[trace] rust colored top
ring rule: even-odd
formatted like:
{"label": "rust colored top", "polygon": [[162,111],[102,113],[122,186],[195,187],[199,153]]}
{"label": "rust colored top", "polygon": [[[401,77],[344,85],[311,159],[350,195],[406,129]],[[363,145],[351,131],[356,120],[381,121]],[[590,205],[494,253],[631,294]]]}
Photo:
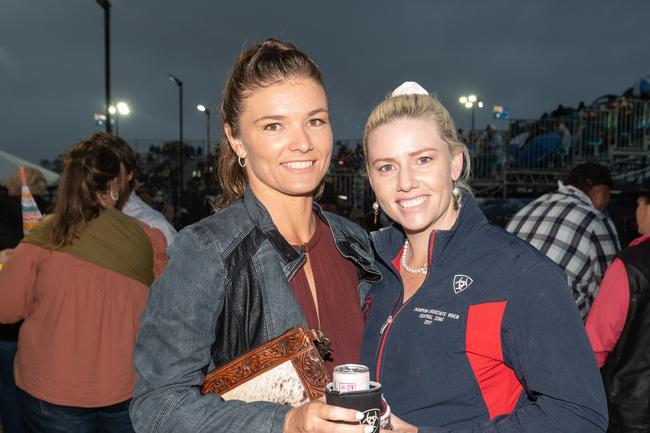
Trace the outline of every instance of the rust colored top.
{"label": "rust colored top", "polygon": [[[148,287],[132,278],[65,253],[50,250],[22,242],[16,249],[0,274],[0,323],[10,323],[25,319],[19,335],[19,344],[14,366],[16,385],[33,396],[54,404],[78,407],[102,407],[125,401],[132,397],[135,375],[132,358],[141,314],[147,302]],[[160,274],[167,262],[165,238],[159,230],[140,224],[152,243],[154,278]],[[126,255],[138,254],[133,251],[124,251]]]}
{"label": "rust colored top", "polygon": [[341,364],[359,362],[361,342],[363,331],[363,317],[357,290],[359,281],[356,269],[353,263],[347,260],[338,252],[328,225],[316,216],[316,230],[311,240],[303,246],[310,260],[318,301],[318,315],[303,266],[290,282],[293,292],[305,316],[309,328],[320,328],[331,341],[333,352],[325,363],[331,378],[334,367]]}

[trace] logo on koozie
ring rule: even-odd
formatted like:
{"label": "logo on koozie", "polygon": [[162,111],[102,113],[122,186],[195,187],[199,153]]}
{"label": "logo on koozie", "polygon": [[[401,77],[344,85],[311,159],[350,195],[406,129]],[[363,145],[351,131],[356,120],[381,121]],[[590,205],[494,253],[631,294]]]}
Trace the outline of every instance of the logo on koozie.
{"label": "logo on koozie", "polygon": [[458,294],[466,289],[473,283],[473,279],[465,275],[460,274],[454,276],[453,285],[454,294]]}
{"label": "logo on koozie", "polygon": [[380,410],[375,408],[363,411],[364,417],[359,423],[359,424],[372,426],[374,428],[378,431],[378,428],[380,420]]}

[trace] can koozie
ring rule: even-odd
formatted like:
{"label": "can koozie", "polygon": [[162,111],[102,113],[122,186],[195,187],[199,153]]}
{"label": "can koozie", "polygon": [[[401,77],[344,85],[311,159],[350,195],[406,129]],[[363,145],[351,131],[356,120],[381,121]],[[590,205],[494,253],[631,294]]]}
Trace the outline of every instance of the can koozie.
{"label": "can koozie", "polygon": [[370,381],[370,389],[357,391],[343,392],[338,392],[333,389],[333,383],[326,385],[326,404],[357,410],[363,414],[364,418],[357,423],[374,427],[372,433],[378,433],[380,429],[380,420],[382,404],[382,397],[381,386],[379,383]]}

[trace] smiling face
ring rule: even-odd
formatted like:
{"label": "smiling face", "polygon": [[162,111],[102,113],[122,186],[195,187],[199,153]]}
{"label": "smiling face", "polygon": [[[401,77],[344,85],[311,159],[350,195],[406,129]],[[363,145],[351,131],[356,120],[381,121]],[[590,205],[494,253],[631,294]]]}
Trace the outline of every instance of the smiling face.
{"label": "smiling face", "polygon": [[245,99],[239,121],[239,134],[235,137],[230,126],[226,124],[224,128],[229,142],[235,153],[246,160],[246,171],[251,189],[260,200],[276,199],[285,196],[311,196],[327,172],[330,162],[333,143],[332,132],[329,119],[326,95],[322,86],[309,78],[296,78],[256,89]]}
{"label": "smiling face", "polygon": [[458,213],[453,206],[451,193],[454,181],[458,180],[461,174],[463,158],[461,152],[451,155],[449,145],[442,139],[433,122],[423,118],[402,118],[379,126],[368,135],[367,143],[369,180],[383,211],[409,234],[428,232],[433,229],[448,229],[452,227],[457,217]]}

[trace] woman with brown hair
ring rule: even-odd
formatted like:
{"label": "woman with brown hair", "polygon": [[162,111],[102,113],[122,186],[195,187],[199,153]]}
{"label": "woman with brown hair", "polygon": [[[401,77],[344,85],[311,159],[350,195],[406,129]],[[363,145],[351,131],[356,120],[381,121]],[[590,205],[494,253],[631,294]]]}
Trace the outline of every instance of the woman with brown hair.
{"label": "woman with brown hair", "polygon": [[327,99],[317,63],[290,44],[270,39],[243,52],[236,61],[224,91],[221,112],[224,134],[217,168],[223,196],[218,213],[183,230],[169,250],[171,264],[152,288],[134,358],[139,377],[131,413],[137,431],[182,432],[364,432],[363,426],[337,424],[331,421],[356,421],[361,414],[315,401],[294,408],[266,402],[225,401],[216,394],[201,396],[198,390],[207,372],[297,325],[320,328],[331,341],[334,353],[326,365],[331,372],[335,364],[358,362],[363,324],[360,305],[373,280],[379,279],[366,233],[348,220],[322,211],[313,199],[329,167],[333,145]]}
{"label": "woman with brown hair", "polygon": [[149,286],[165,265],[165,240],[160,232],[142,225],[114,208],[124,181],[125,171],[111,145],[113,135],[97,134],[71,148],[65,155],[65,164],[59,187],[54,214],[35,226],[17,247],[0,273],[0,323],[11,323],[23,318],[14,370],[29,430],[36,433],[65,432],[133,432],[127,410],[135,380],[132,358],[140,315],[145,305]]}

